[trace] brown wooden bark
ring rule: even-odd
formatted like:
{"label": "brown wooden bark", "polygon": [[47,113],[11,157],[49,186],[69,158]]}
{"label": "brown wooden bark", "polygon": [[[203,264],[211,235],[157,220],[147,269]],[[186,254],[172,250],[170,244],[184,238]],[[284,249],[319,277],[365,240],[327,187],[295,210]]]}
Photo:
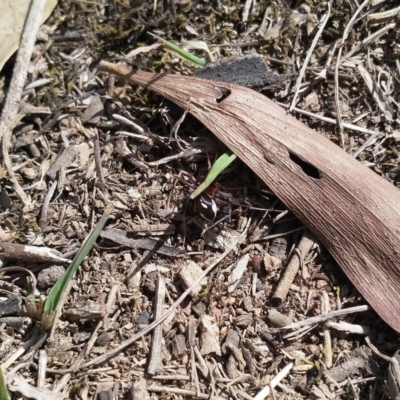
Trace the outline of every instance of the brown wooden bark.
{"label": "brown wooden bark", "polygon": [[133,83],[145,86],[164,96],[189,111],[207,127],[262,179],[275,193],[324,244],[355,286],[375,310],[392,327],[400,333],[400,192],[392,185],[365,167],[330,141],[298,121],[283,109],[264,96],[250,89],[234,85],[175,75],[156,75],[139,71],[135,73],[125,67],[102,62],[101,68]]}

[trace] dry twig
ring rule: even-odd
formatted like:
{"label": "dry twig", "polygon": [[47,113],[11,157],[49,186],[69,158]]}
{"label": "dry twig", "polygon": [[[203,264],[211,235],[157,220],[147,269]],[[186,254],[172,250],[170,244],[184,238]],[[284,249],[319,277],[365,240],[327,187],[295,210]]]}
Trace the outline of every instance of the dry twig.
{"label": "dry twig", "polygon": [[15,190],[25,206],[31,206],[31,201],[19,184],[17,179],[12,169],[12,164],[8,152],[12,131],[16,123],[16,119],[27,74],[29,64],[36,38],[37,33],[39,29],[43,12],[45,6],[46,0],[32,0],[21,38],[20,47],[17,54],[17,57],[13,72],[13,76],[9,87],[6,100],[2,112],[0,123],[0,139],[2,142],[2,152],[4,163]]}
{"label": "dry twig", "polygon": [[335,69],[335,97],[337,117],[337,121],[339,129],[341,139],[341,143],[343,150],[345,147],[345,143],[343,133],[343,125],[339,94],[339,68],[341,60],[341,56],[344,44],[347,38],[349,30],[350,30],[354,22],[363,9],[370,3],[370,0],[365,0],[358,8],[356,12],[355,12],[344,30],[338,53]]}

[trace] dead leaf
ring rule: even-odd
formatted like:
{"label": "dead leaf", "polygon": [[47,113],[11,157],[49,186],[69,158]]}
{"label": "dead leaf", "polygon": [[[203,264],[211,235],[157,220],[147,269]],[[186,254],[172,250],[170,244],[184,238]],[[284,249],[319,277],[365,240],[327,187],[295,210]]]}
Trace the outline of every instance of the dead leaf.
{"label": "dead leaf", "polygon": [[268,98],[250,89],[232,84],[202,80],[197,78],[175,75],[157,75],[140,71],[134,72],[128,68],[102,61],[100,68],[132,83],[139,84],[153,90],[186,109],[208,128],[262,179],[314,234],[324,244],[355,286],[381,317],[394,329],[400,332],[400,253],[398,249],[400,238],[400,192],[391,184],[364,166],[333,143],[297,120]]}
{"label": "dead leaf", "polygon": [[[5,63],[18,48],[19,43],[22,30],[31,1],[27,0],[11,1],[13,0],[4,0],[1,2],[2,12],[0,16],[0,24],[1,28],[0,33],[0,69],[1,71]],[[57,3],[57,0],[47,0],[41,21],[44,22],[50,15]]]}

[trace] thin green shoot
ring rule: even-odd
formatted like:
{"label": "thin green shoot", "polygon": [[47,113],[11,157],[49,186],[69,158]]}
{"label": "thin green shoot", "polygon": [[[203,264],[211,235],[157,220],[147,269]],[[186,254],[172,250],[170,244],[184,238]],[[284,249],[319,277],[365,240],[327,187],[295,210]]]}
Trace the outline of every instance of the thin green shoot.
{"label": "thin green shoot", "polygon": [[196,56],[174,44],[150,32],[148,32],[148,34],[157,39],[161,41],[169,50],[174,52],[176,53],[184,59],[192,63],[197,66],[197,67],[202,68],[206,65],[206,61]]}
{"label": "thin green shoot", "polygon": [[65,272],[51,289],[46,301],[44,308],[44,314],[42,318],[42,328],[46,330],[51,328],[54,316],[63,294],[72,278],[73,278],[78,268],[92,248],[100,233],[104,227],[109,217],[109,213],[106,211],[103,215],[95,228],[83,243],[80,249]]}
{"label": "thin green shoot", "polygon": [[194,199],[203,192],[206,188],[210,186],[217,177],[238,157],[236,155],[229,151],[220,156],[216,162],[213,165],[206,178],[197,188],[190,196],[190,199]]}
{"label": "thin green shoot", "polygon": [[[227,152],[220,156],[218,160],[214,164],[207,176],[204,182],[202,182],[196,190],[191,194],[190,198],[193,199],[203,192],[218,176],[224,170],[237,158],[236,155],[230,152]],[[176,45],[150,32],[148,32],[151,36],[161,41],[170,50],[175,52],[183,58],[201,68],[202,68],[207,64],[204,60],[195,56]]]}
{"label": "thin green shoot", "polygon": [[4,372],[3,373],[3,369],[0,365],[0,400],[11,400],[11,398],[10,394],[7,389],[6,378],[6,376]]}

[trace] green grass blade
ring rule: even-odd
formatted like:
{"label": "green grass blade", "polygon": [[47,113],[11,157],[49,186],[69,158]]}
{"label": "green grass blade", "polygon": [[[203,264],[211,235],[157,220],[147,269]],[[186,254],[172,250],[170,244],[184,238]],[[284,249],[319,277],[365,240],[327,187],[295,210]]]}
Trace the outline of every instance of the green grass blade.
{"label": "green grass blade", "polygon": [[194,199],[199,195],[217,178],[219,174],[227,168],[237,157],[236,155],[231,152],[226,152],[218,158],[218,159],[214,164],[208,174],[206,178],[190,196],[190,199]]}
{"label": "green grass blade", "polygon": [[11,400],[11,397],[7,389],[6,378],[5,374],[3,371],[2,367],[0,365],[0,400]]}
{"label": "green grass blade", "polygon": [[200,68],[202,68],[206,65],[206,61],[190,53],[176,45],[150,32],[148,32],[148,34],[155,38],[159,40],[170,50],[176,53],[186,60],[192,63]]}
{"label": "green grass blade", "polygon": [[78,252],[65,272],[56,283],[50,291],[44,307],[44,314],[43,318],[47,318],[47,325],[48,325],[49,316],[54,316],[63,293],[79,267],[92,248],[100,233],[104,227],[109,217],[109,213],[105,212],[98,223],[95,229],[91,233],[83,244]]}
{"label": "green grass blade", "polygon": [[[214,164],[208,174],[206,178],[192,194],[191,193],[190,199],[194,199],[206,189],[218,176],[224,170],[237,158],[236,155],[231,152],[227,152],[222,155]],[[150,32],[148,32],[151,36],[161,41],[168,49],[177,53],[183,58],[201,68],[205,66],[206,62],[202,59],[195,56],[176,45]]]}

